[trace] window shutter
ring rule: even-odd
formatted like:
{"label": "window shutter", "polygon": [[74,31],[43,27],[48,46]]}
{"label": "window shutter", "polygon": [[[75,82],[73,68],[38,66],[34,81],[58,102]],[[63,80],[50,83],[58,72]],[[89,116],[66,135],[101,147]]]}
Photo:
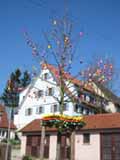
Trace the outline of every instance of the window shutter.
{"label": "window shutter", "polygon": [[28,113],[28,109],[25,110],[25,115],[29,114]]}
{"label": "window shutter", "polygon": [[36,114],[40,113],[39,112],[39,108],[37,106],[36,110]]}
{"label": "window shutter", "polygon": [[49,92],[48,88],[47,88],[45,92],[45,94],[47,97]]}
{"label": "window shutter", "polygon": [[43,106],[42,107],[42,113],[44,113],[44,109],[45,110]]}
{"label": "window shutter", "polygon": [[52,114],[54,111],[53,107],[55,106],[51,105],[50,111],[51,111]]}
{"label": "window shutter", "polygon": [[54,88],[52,88],[52,95],[54,95]]}

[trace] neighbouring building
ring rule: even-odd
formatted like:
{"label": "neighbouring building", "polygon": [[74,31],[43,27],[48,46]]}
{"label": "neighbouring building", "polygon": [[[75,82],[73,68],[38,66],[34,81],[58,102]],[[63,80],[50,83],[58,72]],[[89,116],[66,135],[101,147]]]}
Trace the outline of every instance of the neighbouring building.
{"label": "neighbouring building", "polygon": [[8,115],[7,117],[7,112],[5,111],[5,107],[4,106],[0,104],[0,141],[7,138],[8,136],[8,128],[10,128],[10,137],[11,139],[15,137],[15,132],[16,128],[14,124],[13,125],[13,121],[12,123],[11,121],[9,125]]}
{"label": "neighbouring building", "polygon": [[[17,113],[14,118],[14,122],[18,129],[20,129],[33,120],[39,118],[43,115],[48,113],[52,113],[57,114],[60,112],[59,109],[59,105],[57,99],[58,98],[59,100],[60,94],[60,89],[58,81],[58,69],[53,66],[54,65],[46,64],[42,64],[42,66],[41,73],[35,78],[33,80],[30,85],[23,90],[20,94],[19,108]],[[98,110],[101,112],[103,111],[116,112],[120,110],[120,105],[119,98],[116,96],[114,94],[104,87],[97,84],[96,83],[92,84],[87,83],[83,85],[83,82],[73,77],[69,74],[68,73],[64,73],[64,77],[66,85],[66,98],[70,99],[68,98],[72,95],[76,100],[79,96],[79,100],[74,103],[70,101],[68,103],[64,104],[64,112],[62,113],[69,115],[87,115],[96,114]]]}
{"label": "neighbouring building", "polygon": [[[86,124],[83,128],[76,130],[75,139],[74,152],[74,156],[75,160],[120,160],[120,113],[112,113],[108,114],[100,114],[94,115],[84,116],[84,120]],[[36,119],[27,125],[21,130],[22,134],[21,140],[21,154],[24,155],[31,155],[35,157],[39,157],[40,151],[41,129],[40,123],[40,119]],[[45,147],[45,153],[44,151],[45,158],[47,158],[50,160],[55,160],[56,156],[57,134],[57,130],[54,128],[46,128]],[[61,148],[62,152],[62,160],[66,160],[69,155],[68,149],[69,144],[67,140],[68,135],[65,133],[63,133],[62,140],[62,144]]]}

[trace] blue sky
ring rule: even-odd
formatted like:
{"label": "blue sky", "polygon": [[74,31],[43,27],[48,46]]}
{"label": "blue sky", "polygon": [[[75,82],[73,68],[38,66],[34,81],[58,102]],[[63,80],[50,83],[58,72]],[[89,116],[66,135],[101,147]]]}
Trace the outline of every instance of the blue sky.
{"label": "blue sky", "polygon": [[[27,69],[30,70],[34,63],[31,52],[31,49],[27,46],[23,36],[23,30],[27,29],[34,41],[38,42],[42,45],[42,31],[49,30],[50,24],[50,19],[51,17],[63,15],[65,5],[64,0],[1,0],[0,3],[0,64],[0,93],[2,93],[3,89],[8,78],[10,74],[14,70],[19,67],[23,70]],[[85,64],[91,59],[93,59],[95,55],[113,57],[117,68],[120,68],[120,62],[119,58],[120,54],[120,2],[119,0],[67,0],[68,5],[71,17],[72,17],[77,32],[84,31],[84,36],[81,40],[79,48],[80,59],[81,58]],[[39,3],[39,6],[35,5],[35,4]],[[76,68],[73,69],[76,70]]]}

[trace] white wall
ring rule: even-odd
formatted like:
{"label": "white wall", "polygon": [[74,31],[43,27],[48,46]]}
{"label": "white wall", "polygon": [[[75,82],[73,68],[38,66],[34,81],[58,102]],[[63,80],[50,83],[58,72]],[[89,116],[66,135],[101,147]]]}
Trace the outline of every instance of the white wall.
{"label": "white wall", "polygon": [[25,136],[21,136],[21,156],[24,156],[26,153],[26,145],[27,137]]}
{"label": "white wall", "polygon": [[76,135],[75,138],[75,160],[100,160],[100,135],[98,134],[91,134],[90,137],[90,144],[83,144],[83,136],[81,133],[80,135]]}
{"label": "white wall", "polygon": [[[57,101],[54,97],[56,97],[59,98],[59,93],[60,95],[59,88],[58,86],[57,86],[55,81],[52,75],[49,71],[48,69],[44,70],[43,70],[40,75],[35,81],[34,79],[33,87],[31,87],[30,92],[28,88],[30,87],[29,85],[27,89],[20,94],[20,103],[22,103],[22,104],[19,110],[18,114],[15,115],[14,122],[17,127],[18,128],[20,129],[35,119],[39,118],[43,116],[43,114],[46,114],[51,113],[51,107],[52,105],[57,103]],[[49,88],[52,87],[54,88],[54,96],[46,96],[45,93],[48,88]],[[69,109],[63,113],[71,115],[73,114],[73,104],[71,103],[69,103]],[[38,99],[39,98],[36,98],[34,93],[39,90],[43,90],[44,94],[43,96]],[[37,107],[39,107],[40,106],[44,106],[44,113],[42,114],[37,114],[36,111]],[[25,110],[28,108],[32,108],[32,114],[30,115],[25,115]],[[45,73],[49,73],[49,77],[48,81],[45,81],[43,78],[43,74]],[[25,99],[23,104],[22,102],[23,96]],[[25,97],[26,93],[28,93],[27,96],[26,95]]]}
{"label": "white wall", "polygon": [[57,135],[51,135],[50,137],[50,141],[49,154],[49,160],[55,160],[56,158],[56,154],[57,140]]}

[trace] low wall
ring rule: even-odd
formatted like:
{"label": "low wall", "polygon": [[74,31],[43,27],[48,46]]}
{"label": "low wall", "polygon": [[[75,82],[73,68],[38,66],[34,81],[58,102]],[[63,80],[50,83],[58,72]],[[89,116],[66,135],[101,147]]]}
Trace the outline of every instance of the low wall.
{"label": "low wall", "polygon": [[[0,143],[0,160],[5,160],[6,150],[7,146],[8,145],[4,143]],[[8,159],[6,160],[11,160],[11,146],[9,144],[8,149]]]}

